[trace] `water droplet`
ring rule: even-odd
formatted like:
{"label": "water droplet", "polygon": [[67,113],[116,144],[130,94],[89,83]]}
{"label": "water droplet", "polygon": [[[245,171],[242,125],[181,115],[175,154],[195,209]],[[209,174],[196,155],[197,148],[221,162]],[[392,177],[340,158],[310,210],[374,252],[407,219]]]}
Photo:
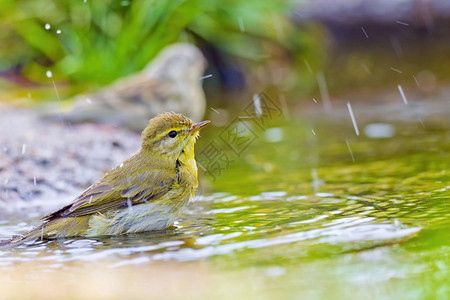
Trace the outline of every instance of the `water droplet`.
{"label": "water droplet", "polygon": [[353,162],[355,162],[355,160],[352,150],[350,146],[349,140],[347,138],[346,141],[347,147],[348,149]]}
{"label": "water droplet", "polygon": [[356,122],[350,102],[347,102],[347,105],[351,119],[351,120],[353,124],[356,135],[359,136],[359,131],[358,126]]}
{"label": "water droplet", "polygon": [[396,21],[396,23],[404,26],[409,26],[409,24],[405,22],[400,21]]}
{"label": "water droplet", "polygon": [[209,75],[206,75],[202,77],[199,78],[199,80],[201,80],[212,77],[214,75],[210,74],[207,74]]}
{"label": "water droplet", "polygon": [[402,98],[403,101],[406,106],[408,103],[407,99],[405,95],[401,85],[398,85],[398,89]]}
{"label": "water droplet", "polygon": [[332,106],[328,89],[325,77],[323,73],[319,72],[318,74],[317,72],[316,78],[321,96],[324,109],[327,113],[331,111],[332,107]]}
{"label": "water droplet", "polygon": [[262,115],[261,101],[259,95],[257,94],[256,93],[253,97],[253,104],[255,108],[255,112],[258,117],[261,117]]}
{"label": "water droplet", "polygon": [[364,34],[368,40],[369,37],[367,33],[363,27],[361,25],[361,29]]}

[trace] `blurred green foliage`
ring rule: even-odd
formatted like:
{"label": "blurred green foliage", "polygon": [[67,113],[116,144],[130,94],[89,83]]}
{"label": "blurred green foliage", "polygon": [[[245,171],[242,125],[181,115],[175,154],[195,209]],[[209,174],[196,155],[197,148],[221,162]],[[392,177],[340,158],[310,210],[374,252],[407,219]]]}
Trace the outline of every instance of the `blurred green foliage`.
{"label": "blurred green foliage", "polygon": [[44,82],[49,80],[45,75],[47,70],[51,70],[53,74],[52,80],[63,80],[76,84],[103,85],[116,79],[140,70],[166,45],[179,41],[195,42],[199,38],[223,53],[255,61],[266,56],[271,47],[294,50],[295,53],[308,51],[301,47],[310,43],[304,39],[306,35],[294,31],[289,19],[290,5],[285,1],[268,1],[250,0],[246,1],[228,0],[175,0],[169,1],[147,0],[122,1],[104,0],[74,0],[68,1],[46,0],[1,0],[0,5],[0,69],[6,69],[20,65],[24,75],[29,79],[36,82]]}

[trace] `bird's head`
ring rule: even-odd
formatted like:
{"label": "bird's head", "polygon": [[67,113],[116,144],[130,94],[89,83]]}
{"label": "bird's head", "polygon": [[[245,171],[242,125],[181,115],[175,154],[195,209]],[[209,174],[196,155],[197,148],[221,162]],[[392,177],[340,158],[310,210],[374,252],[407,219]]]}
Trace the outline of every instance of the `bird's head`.
{"label": "bird's head", "polygon": [[199,123],[195,123],[191,120],[181,114],[173,113],[163,113],[150,120],[149,123],[142,133],[142,150],[158,154],[164,155],[170,160],[175,161],[182,155],[192,159],[194,156],[194,145],[199,134],[199,130],[211,122],[209,121],[204,121]]}

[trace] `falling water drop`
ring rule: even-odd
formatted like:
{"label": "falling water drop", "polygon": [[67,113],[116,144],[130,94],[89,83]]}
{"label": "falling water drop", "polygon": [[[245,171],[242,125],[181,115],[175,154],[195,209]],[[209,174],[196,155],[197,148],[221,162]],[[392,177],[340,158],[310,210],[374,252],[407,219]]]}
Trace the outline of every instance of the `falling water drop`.
{"label": "falling water drop", "polygon": [[402,98],[403,101],[406,106],[408,103],[407,99],[404,93],[403,89],[401,85],[398,85],[398,89]]}
{"label": "falling water drop", "polygon": [[356,135],[359,136],[359,130],[354,116],[352,108],[350,102],[347,102],[347,105],[350,115],[354,128]]}

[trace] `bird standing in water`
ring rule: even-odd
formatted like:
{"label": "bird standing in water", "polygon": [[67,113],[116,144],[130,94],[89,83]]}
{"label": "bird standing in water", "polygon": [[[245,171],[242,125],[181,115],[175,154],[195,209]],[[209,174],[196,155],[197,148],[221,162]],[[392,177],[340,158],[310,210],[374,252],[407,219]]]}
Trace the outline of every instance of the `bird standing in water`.
{"label": "bird standing in water", "polygon": [[43,217],[43,224],[21,236],[16,236],[0,245],[7,245],[14,246],[38,238],[53,238],[73,236],[83,236],[90,237],[106,235],[116,235],[158,230],[162,230],[172,225],[179,217],[184,207],[193,196],[198,185],[197,176],[197,167],[194,155],[194,145],[199,134],[199,130],[211,122],[209,121],[195,123],[183,115],[174,113],[163,113],[152,119],[142,133],[142,145],[139,152],[112,170],[85,191],[72,203],[58,210]]}

